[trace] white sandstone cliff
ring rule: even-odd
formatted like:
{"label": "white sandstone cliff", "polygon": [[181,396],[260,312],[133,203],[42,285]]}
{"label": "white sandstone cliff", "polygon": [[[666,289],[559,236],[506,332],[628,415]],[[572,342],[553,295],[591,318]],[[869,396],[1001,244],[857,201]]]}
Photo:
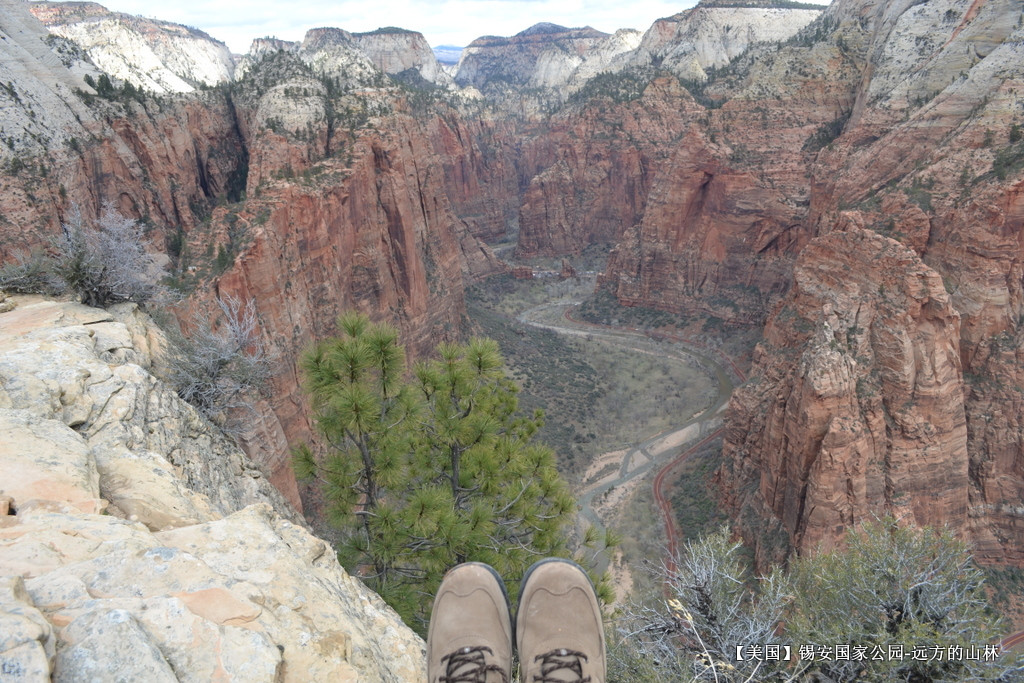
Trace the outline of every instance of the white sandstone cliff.
{"label": "white sandstone cliff", "polygon": [[352,36],[355,44],[378,68],[392,76],[413,70],[426,81],[439,85],[452,85],[452,77],[441,66],[423,35],[419,32],[391,28],[365,33],[357,33]]}
{"label": "white sandstone cliff", "polygon": [[784,41],[809,24],[821,14],[821,10],[742,7],[699,6],[656,21],[645,33],[635,53],[631,56],[630,65],[637,66],[657,65],[683,78],[703,80],[707,68],[721,68],[756,43]]}
{"label": "white sandstone cliff", "polygon": [[49,28],[50,32],[74,42],[85,51],[92,63],[114,78],[155,93],[190,92],[200,85],[210,86],[231,80],[234,67],[230,52],[225,44],[196,29],[169,22],[148,19],[110,11],[95,3],[34,2],[27,5],[32,13]]}
{"label": "white sandstone cliff", "polygon": [[98,75],[97,71],[84,61],[84,54],[77,53],[74,45],[67,43],[55,44],[52,49],[47,31],[28,10],[28,5],[18,0],[0,0],[0,83],[5,84],[0,89],[0,163],[42,154],[74,137],[85,137],[87,125],[94,121],[95,115],[75,93],[76,89],[91,90],[82,79],[83,74]]}

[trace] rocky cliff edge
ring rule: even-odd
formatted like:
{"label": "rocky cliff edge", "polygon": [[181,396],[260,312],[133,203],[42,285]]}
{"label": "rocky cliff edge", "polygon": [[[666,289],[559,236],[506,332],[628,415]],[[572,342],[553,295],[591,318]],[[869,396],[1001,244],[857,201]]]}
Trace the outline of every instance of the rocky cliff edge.
{"label": "rocky cliff edge", "polygon": [[235,445],[151,373],[158,372],[162,336],[152,322],[131,304],[108,311],[20,296],[14,309],[0,314],[0,666],[3,681],[147,680],[152,681],[290,681],[294,680],[405,681],[425,679],[424,644],[381,599],[344,572],[327,542],[312,536],[265,477]]}

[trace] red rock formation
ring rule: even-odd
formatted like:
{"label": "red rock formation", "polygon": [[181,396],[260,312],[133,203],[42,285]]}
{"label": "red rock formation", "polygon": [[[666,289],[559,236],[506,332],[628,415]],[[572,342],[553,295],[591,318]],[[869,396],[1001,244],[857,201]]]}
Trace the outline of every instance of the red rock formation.
{"label": "red rock formation", "polygon": [[192,210],[218,197],[228,196],[244,187],[245,147],[238,133],[231,104],[221,93],[209,92],[178,104],[162,106],[152,102],[129,104],[127,110],[101,105],[108,112],[121,114],[104,121],[86,122],[71,146],[53,149],[38,161],[50,167],[43,179],[30,171],[0,178],[3,200],[0,210],[12,223],[5,231],[7,239],[0,247],[0,257],[43,240],[54,231],[74,204],[87,216],[99,216],[104,203],[113,203],[121,212],[135,218],[146,218],[156,226],[180,226],[188,232],[200,221]]}
{"label": "red rock formation", "polygon": [[[72,148],[53,151],[45,179],[29,173],[0,178],[6,188],[0,214],[19,223],[4,246],[12,251],[45,240],[74,201],[90,216],[108,201],[130,216],[147,218],[155,248],[162,248],[167,236],[182,234],[190,269],[180,275],[200,285],[189,306],[211,307],[212,296],[231,295],[256,302],[267,346],[277,353],[278,368],[271,395],[259,413],[247,419],[251,429],[245,436],[252,457],[267,466],[276,485],[297,505],[301,505],[289,461],[288,446],[311,435],[311,417],[298,385],[297,356],[314,342],[336,333],[335,320],[340,311],[353,307],[396,323],[413,354],[427,353],[439,340],[459,337],[463,314],[463,280],[500,269],[500,265],[454,213],[446,193],[444,169],[426,127],[407,114],[399,92],[349,96],[382,112],[361,125],[328,127],[326,119],[314,115],[325,108],[321,84],[300,73],[291,82],[247,83],[233,93],[213,92],[178,102],[96,106],[110,118],[84,122],[96,136],[92,142],[83,134]],[[207,222],[202,219],[213,203],[232,202],[215,209]],[[452,144],[448,161],[461,155]],[[463,126],[452,112],[452,129]],[[311,121],[297,130],[287,124]],[[224,268],[220,277],[202,280]],[[437,131],[447,124],[431,122]]]}
{"label": "red rock formation", "polygon": [[[919,525],[947,525],[961,533],[968,528],[969,462],[959,346],[960,318],[942,284],[941,277],[906,246],[868,230],[852,227],[813,240],[801,253],[795,269],[793,289],[774,314],[757,349],[751,381],[736,392],[730,406],[724,452],[726,463],[719,475],[725,501],[755,545],[761,563],[780,559],[790,543],[799,550],[812,550],[820,544],[831,545],[846,529],[879,514],[890,514]],[[785,534],[781,539],[760,533],[755,517],[777,520]]]}
{"label": "red rock formation", "polygon": [[520,231],[516,254],[521,257],[578,254],[587,244],[616,242],[625,230],[641,220],[651,187],[664,167],[666,158],[703,111],[675,79],[661,78],[651,83],[638,100],[617,104],[602,98],[590,106],[570,110],[529,132],[530,139],[523,147],[520,164],[525,189],[519,211]]}
{"label": "red rock formation", "polygon": [[[769,303],[787,288],[794,256],[813,234],[806,222],[811,187],[809,138],[852,106],[858,75],[854,58],[834,48],[817,49],[809,58],[807,48],[788,47],[700,94],[702,106],[674,80],[656,79],[638,101],[612,106],[599,96],[579,113],[566,114],[564,139],[552,136],[557,151],[547,156],[552,160],[532,179],[523,199],[519,253],[523,255],[573,253],[592,241],[618,240],[602,281],[625,303],[672,310],[699,308],[727,320],[762,321]],[[795,70],[793,63],[812,58],[816,68]]]}
{"label": "red rock formation", "polygon": [[519,199],[517,169],[515,163],[515,133],[512,124],[479,118],[467,119],[454,113],[449,115],[432,117],[425,124],[434,151],[442,164],[446,191],[454,210],[475,237],[488,241],[499,241],[506,238],[515,219]]}
{"label": "red rock formation", "polygon": [[[1024,226],[1022,156],[1014,92],[1024,85],[1019,44],[1008,39],[1014,10],[1007,3],[989,3],[972,12],[934,7],[911,18],[902,5],[842,3],[834,8],[836,17],[855,16],[867,30],[871,63],[853,92],[854,102],[844,133],[815,156],[810,167],[811,204],[806,221],[809,233],[845,232],[817,238],[801,253],[793,291],[772,316],[752,372],[756,383],[739,391],[732,405],[721,482],[726,500],[747,539],[757,544],[760,560],[778,559],[790,543],[801,550],[836,541],[842,528],[870,513],[893,512],[921,524],[948,524],[972,542],[981,561],[1022,564],[1020,496],[1024,492],[1021,345],[1024,340],[1021,250]],[[864,229],[897,238],[907,253],[896,262],[882,252],[883,270],[862,254],[843,254],[835,239],[849,251],[865,249]],[[873,333],[869,344],[849,331],[844,345],[842,327],[859,329],[864,310],[885,334]],[[908,276],[921,280],[923,263],[930,267],[928,296],[909,296]],[[878,315],[894,292],[902,292],[899,315]],[[841,278],[809,274],[827,269],[839,271]],[[961,318],[954,332],[947,307]],[[827,313],[814,310],[823,301],[832,307]],[[814,378],[831,377],[825,389]],[[823,352],[832,337],[839,347]],[[765,539],[765,526],[780,532]],[[850,289],[862,299],[851,303]]]}
{"label": "red rock formation", "polygon": [[[264,418],[258,433],[247,436],[251,445],[276,443],[263,457],[282,489],[294,488],[286,444],[311,438],[311,422],[297,367],[298,356],[314,342],[336,334],[335,320],[343,310],[356,309],[397,324],[415,354],[427,353],[443,336],[456,337],[464,310],[462,302],[462,265],[457,222],[444,198],[437,167],[432,162],[427,142],[407,116],[386,121],[388,133],[366,134],[354,145],[352,165],[336,164],[348,174],[344,182],[278,182],[262,188],[259,199],[249,202],[238,219],[245,222],[249,246],[237,257],[234,267],[216,282],[217,293],[256,301],[265,335],[281,364],[268,404],[277,420]],[[334,168],[327,161],[327,178]]]}
{"label": "red rock formation", "polygon": [[[842,93],[840,86],[850,78],[848,66],[839,58],[833,74],[811,73],[788,82],[782,93],[747,92],[704,114],[705,125],[692,129],[664,164],[638,227],[630,231],[610,260],[605,279],[624,302],[673,310],[701,308],[723,319],[760,321],[771,300],[787,289],[794,256],[812,235],[805,225],[811,181],[804,146],[810,134],[825,122],[835,119],[853,97]],[[775,64],[752,66],[749,83],[770,79]]]}

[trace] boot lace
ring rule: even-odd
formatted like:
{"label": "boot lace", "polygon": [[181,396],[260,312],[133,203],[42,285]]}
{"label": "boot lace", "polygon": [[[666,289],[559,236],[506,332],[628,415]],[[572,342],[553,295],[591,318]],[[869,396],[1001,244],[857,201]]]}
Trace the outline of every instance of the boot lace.
{"label": "boot lace", "polygon": [[485,652],[493,656],[493,650],[487,646],[464,647],[441,658],[442,663],[447,662],[445,675],[439,678],[439,683],[486,683],[488,671],[499,674],[503,683],[508,683],[508,678],[504,670],[496,664],[486,664]]}
{"label": "boot lace", "polygon": [[[587,683],[592,680],[590,676],[583,677],[582,663],[588,660],[588,656],[580,652],[563,648],[550,651],[535,657],[535,661],[539,661],[541,666],[540,674],[534,674],[533,683]],[[567,670],[577,677],[571,681],[561,678],[554,678],[550,675],[559,670]]]}

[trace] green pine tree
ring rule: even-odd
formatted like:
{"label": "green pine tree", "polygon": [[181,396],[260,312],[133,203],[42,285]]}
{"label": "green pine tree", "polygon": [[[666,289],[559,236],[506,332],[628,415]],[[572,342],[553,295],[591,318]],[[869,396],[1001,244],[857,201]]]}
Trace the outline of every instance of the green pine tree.
{"label": "green pine tree", "polygon": [[331,451],[318,460],[307,446],[296,449],[296,471],[300,478],[315,478],[321,485],[332,521],[345,530],[338,554],[346,568],[358,574],[415,627],[427,623],[432,597],[445,572],[462,561],[482,561],[493,565],[513,587],[528,566],[538,558],[553,555],[568,556],[566,527],[577,505],[555,467],[553,451],[532,441],[542,423],[542,415],[518,416],[517,388],[506,376],[496,342],[476,339],[465,345],[441,344],[435,359],[419,363],[409,374],[395,328],[369,322],[365,316],[345,313],[338,322],[343,336],[318,345],[302,362],[320,433]]}
{"label": "green pine tree", "polygon": [[452,532],[435,547],[435,560],[428,565],[427,585],[435,585],[449,566],[471,560],[488,562],[507,578],[519,577],[538,557],[568,554],[564,530],[576,508],[576,502],[555,467],[554,453],[548,447],[531,442],[543,423],[540,410],[529,417],[518,417],[517,387],[505,376],[498,346],[492,339],[474,339],[467,345],[443,344],[438,347],[438,359],[416,366],[416,387],[424,406],[413,467],[418,485],[445,499],[445,506],[454,513]]}
{"label": "green pine tree", "polygon": [[394,327],[370,324],[364,316],[348,313],[339,318],[340,337],[319,345],[301,361],[317,419],[317,427],[331,450],[325,459],[318,461],[307,446],[297,448],[295,462],[299,478],[317,477],[326,499],[329,520],[347,532],[338,556],[347,569],[361,575],[386,598],[416,570],[405,566],[402,550],[408,545],[408,534],[401,522],[402,495],[409,483],[407,460],[412,444],[417,406],[412,390],[402,379],[406,361]]}

